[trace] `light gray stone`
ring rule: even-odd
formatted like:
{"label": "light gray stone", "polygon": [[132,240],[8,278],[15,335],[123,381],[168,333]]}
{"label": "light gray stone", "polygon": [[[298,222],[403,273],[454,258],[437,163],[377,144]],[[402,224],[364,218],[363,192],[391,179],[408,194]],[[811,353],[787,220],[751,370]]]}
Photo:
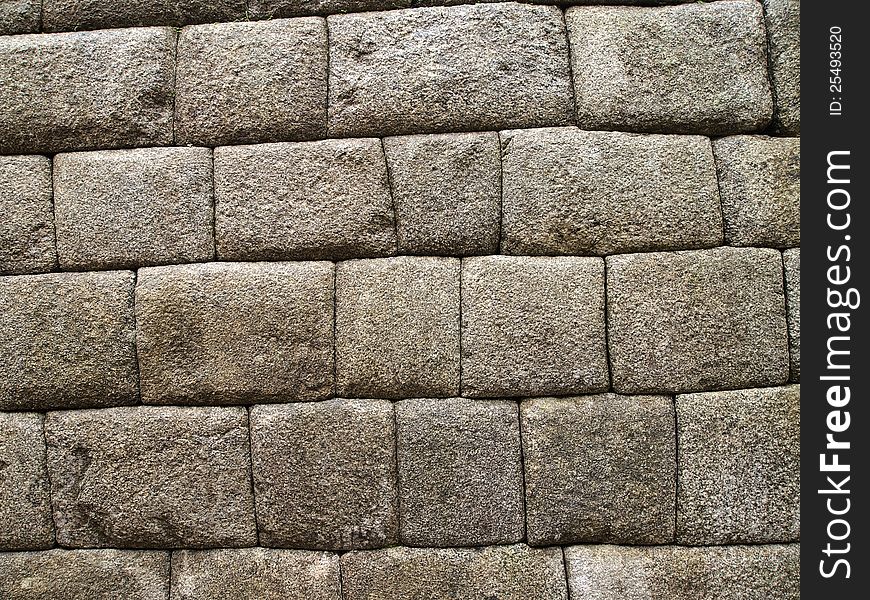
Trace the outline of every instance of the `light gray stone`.
{"label": "light gray stone", "polygon": [[709,139],[700,136],[640,135],[615,132],[588,132],[573,128],[508,131],[502,133],[504,174],[502,248],[506,254],[545,255],[607,254],[660,249],[686,249],[716,246],[722,243],[722,219],[714,164]]}
{"label": "light gray stone", "polygon": [[384,400],[333,399],[325,402],[276,406],[256,406],[251,410],[254,481],[261,544],[269,546],[338,550],[372,548],[396,544],[398,531],[394,417],[391,402]]}
{"label": "light gray stone", "polygon": [[517,404],[513,401],[453,399],[413,399],[400,402],[396,405],[398,463],[402,543],[413,546],[476,546],[519,542],[524,536],[524,500],[521,450]]}
{"label": "light gray stone", "polygon": [[229,404],[315,400],[329,397],[333,387],[333,266],[327,262],[301,263],[214,263],[140,269],[136,292],[137,340],[143,403],[160,404]]}
{"label": "light gray stone", "polygon": [[768,40],[769,64],[775,102],[773,128],[776,132],[787,135],[800,135],[800,0],[763,0]]}
{"label": "light gray stone", "polygon": [[129,547],[152,548],[235,546],[255,546],[257,539],[249,460],[248,415],[244,408],[135,406],[83,411],[49,412],[45,421],[49,471],[58,544],[69,547]]}
{"label": "light gray stone", "polygon": [[[277,18],[310,15],[326,15],[351,12],[355,13],[382,10],[389,10],[422,5],[421,0],[249,0],[249,10],[253,18]],[[450,4],[450,0],[439,4]]]}
{"label": "light gray stone", "polygon": [[783,251],[783,260],[785,271],[785,282],[788,328],[790,359],[790,381],[800,381],[800,305],[801,301],[800,278],[800,248],[794,248]]}
{"label": "light gray stone", "polygon": [[329,134],[334,137],[458,131],[472,131],[568,124],[573,119],[568,59],[568,47],[561,12],[554,6],[534,6],[512,3],[427,8],[333,16],[328,17],[330,44]]}
{"label": "light gray stone", "polygon": [[127,271],[9,276],[0,278],[0,377],[0,410],[35,410],[108,406],[136,403],[138,393],[134,337],[133,291],[134,273]]}
{"label": "light gray stone", "polygon": [[44,31],[68,31],[156,25],[169,25],[180,26],[195,23],[218,22],[244,19],[246,15],[246,0],[46,0],[42,0],[43,8],[42,25]]}
{"label": "light gray stone", "polygon": [[39,31],[40,25],[40,5],[42,0],[0,0],[0,35],[28,33],[35,33]]}
{"label": "light gray stone", "polygon": [[657,393],[698,391],[783,384],[788,378],[788,352],[781,258],[776,249],[716,248],[710,250],[622,255],[607,257],[608,339],[614,390],[621,393]]}
{"label": "light gray stone", "polygon": [[684,133],[721,134],[763,130],[771,120],[773,107],[768,79],[764,19],[761,4],[753,0],[733,0],[660,7],[575,7],[566,12],[574,77],[578,125],[590,129]]}
{"label": "light gray stone", "polygon": [[59,154],[54,159],[54,199],[57,230],[58,258],[61,268],[69,270],[124,268],[161,264],[205,261],[213,258],[214,244],[212,233],[212,152],[206,148],[147,148]]}
{"label": "light gray stone", "polygon": [[198,25],[184,28],[179,36],[175,118],[176,142],[184,144],[214,145],[298,140],[326,137],[327,41],[326,21],[320,17],[257,22]]}
{"label": "light gray stone", "polygon": [[0,275],[33,273],[51,270],[57,264],[54,236],[54,225],[52,203],[52,177],[50,160],[43,156],[0,156],[0,214],[4,215],[0,222]]}
{"label": "light gray stone", "polygon": [[605,341],[604,306],[604,262],[601,258],[488,256],[464,259],[462,269],[462,395],[480,397],[564,394],[605,391],[609,383]]}
{"label": "light gray stone", "polygon": [[215,150],[216,235],[218,257],[230,260],[315,260],[381,256],[393,254],[396,248],[395,228],[385,161],[381,141],[374,139],[352,139],[219,148]]}
{"label": "light gray stone", "polygon": [[452,258],[426,257],[394,257],[396,258],[348,261],[336,266],[336,373],[338,394],[357,397],[403,398],[416,397],[446,397],[458,395],[460,380],[460,261]]}

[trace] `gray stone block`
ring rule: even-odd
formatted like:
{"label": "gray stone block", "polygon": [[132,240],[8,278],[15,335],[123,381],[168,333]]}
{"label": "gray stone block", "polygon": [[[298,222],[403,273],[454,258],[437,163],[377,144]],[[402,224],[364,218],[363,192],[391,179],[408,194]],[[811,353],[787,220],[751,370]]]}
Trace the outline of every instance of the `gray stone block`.
{"label": "gray stone block", "polygon": [[40,25],[40,6],[41,0],[2,0],[0,3],[0,35],[28,33],[35,33],[39,31]]}
{"label": "gray stone block", "polygon": [[770,71],[775,101],[773,128],[777,133],[800,136],[800,0],[762,0],[766,19]]}
{"label": "gray stone block", "polygon": [[531,545],[583,543],[659,544],[673,542],[676,483],[676,440],[673,403],[669,396],[623,396],[607,394],[569,398],[543,398],[524,401],[521,406],[526,492],[528,539]]}
{"label": "gray stone block", "polygon": [[223,260],[312,260],[383,256],[395,253],[396,239],[390,191],[381,141],[374,139],[351,139],[217,148],[215,154],[216,230],[217,254]]}
{"label": "gray stone block", "polygon": [[690,545],[786,542],[800,539],[800,386],[680,395],[676,399],[679,457],[679,487],[677,503],[677,542]]}
{"label": "gray stone block", "polygon": [[615,132],[588,132],[573,128],[508,131],[502,133],[504,174],[502,249],[507,254],[545,255],[607,254],[662,249],[684,249],[716,246],[722,243],[722,219],[714,164],[709,139],[697,136],[638,135]]}
{"label": "gray stone block", "polygon": [[57,263],[54,236],[54,223],[52,203],[52,177],[50,160],[43,156],[0,156],[0,214],[4,215],[0,223],[0,275],[33,273],[51,270]]}
{"label": "gray stone block", "polygon": [[399,402],[396,406],[398,464],[402,543],[413,546],[476,546],[519,542],[524,536],[524,497],[519,423],[516,403],[511,401],[454,399],[415,399]]}
{"label": "gray stone block", "polygon": [[794,248],[783,251],[783,260],[785,271],[785,282],[788,328],[790,359],[790,381],[800,381],[800,309],[801,301],[800,278],[800,248]]}
{"label": "gray stone block", "polygon": [[261,544],[270,546],[336,550],[382,547],[396,543],[398,530],[395,449],[395,428],[392,404],[385,400],[332,399],[325,402],[276,406],[256,406],[251,411],[254,484],[256,492],[257,513]]}
{"label": "gray stone block", "polygon": [[0,410],[36,410],[109,406],[135,403],[138,398],[138,388],[134,337],[133,293],[134,273],[126,271],[0,277],[0,365]]}
{"label": "gray stone block", "polygon": [[710,250],[622,255],[607,257],[608,341],[614,390],[621,393],[657,393],[698,391],[783,384],[788,378],[788,348],[781,257],[775,249],[716,248]]}
{"label": "gray stone block", "polygon": [[604,262],[600,258],[488,256],[464,259],[462,267],[462,396],[520,396],[606,391],[609,382],[605,343],[604,304]]}
{"label": "gray stone block", "polygon": [[140,269],[136,295],[138,353],[143,403],[160,404],[230,404],[316,400],[328,397],[333,389],[333,265],[323,262],[301,263],[213,263]]}
{"label": "gray stone block", "polygon": [[62,151],[160,145],[172,144],[172,119],[175,34],[171,28],[147,28],[0,37],[0,81],[13,83],[0,88],[0,154],[51,153]]}
{"label": "gray stone block", "polygon": [[571,47],[578,125],[590,129],[684,133],[723,134],[763,130],[771,120],[773,107],[768,77],[764,20],[761,4],[753,0],[733,0],[653,8],[641,7],[579,7],[567,9],[566,17]]}
{"label": "gray stone block", "polygon": [[58,154],[54,160],[54,201],[57,230],[58,258],[61,268],[69,270],[124,268],[161,264],[206,261],[214,257],[214,244],[212,233],[212,152],[206,148],[147,148],[139,149]]}
{"label": "gray stone block", "polygon": [[157,548],[233,546],[254,546],[257,541],[249,457],[248,416],[244,408],[136,406],[84,411],[49,412],[45,421],[49,471],[58,544],[69,547],[126,547]]}
{"label": "gray stone block", "polygon": [[334,137],[458,131],[474,131],[567,124],[573,120],[568,59],[568,47],[561,13],[556,7],[532,6],[512,2],[417,9],[332,16],[328,18],[330,43],[329,134]]}
{"label": "gray stone block", "polygon": [[214,145],[299,140],[326,137],[327,41],[326,21],[321,18],[295,19],[240,23],[223,23],[185,27],[179,35],[175,117],[176,142],[184,144]]}
{"label": "gray stone block", "polygon": [[340,262],[336,268],[336,373],[338,394],[347,396],[393,398],[426,397],[446,397],[458,395],[460,382],[460,261],[452,258],[426,257],[398,257],[394,258]]}
{"label": "gray stone block", "polygon": [[43,9],[42,24],[44,31],[68,31],[156,25],[169,25],[180,26],[195,23],[218,22],[244,19],[246,15],[246,0],[46,0],[42,0]]}
{"label": "gray stone block", "polygon": [[498,252],[501,193],[501,166],[497,133],[482,133],[421,135],[386,138],[384,143],[394,198],[399,254],[459,255],[494,254]]}

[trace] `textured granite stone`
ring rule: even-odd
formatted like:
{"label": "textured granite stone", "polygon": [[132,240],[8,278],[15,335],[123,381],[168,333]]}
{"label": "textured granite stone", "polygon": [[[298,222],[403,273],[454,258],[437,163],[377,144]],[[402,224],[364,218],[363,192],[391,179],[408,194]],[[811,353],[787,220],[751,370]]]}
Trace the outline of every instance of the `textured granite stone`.
{"label": "textured granite stone", "polygon": [[180,26],[195,23],[218,22],[244,19],[246,15],[246,0],[42,0],[43,8],[42,24],[44,31],[63,31],[156,25],[171,25]]}
{"label": "textured granite stone", "polygon": [[452,258],[426,257],[397,257],[395,258],[349,261],[338,264],[336,268],[336,374],[338,394],[357,397],[406,398],[413,397],[449,397],[459,394],[460,372],[460,261]]}
{"label": "textured granite stone", "polygon": [[394,198],[399,253],[460,256],[498,253],[501,192],[501,166],[497,133],[485,133],[419,135],[387,138],[384,143]]}
{"label": "textured granite stone", "polygon": [[761,5],[754,0],[733,0],[654,8],[638,7],[575,7],[566,12],[574,77],[578,124],[584,128],[681,133],[723,134],[763,130],[770,123],[773,107],[768,79],[764,20]]}
{"label": "textured granite stone", "polygon": [[297,263],[214,263],[140,269],[136,293],[137,341],[143,402],[162,404],[228,404],[317,400],[330,396],[333,385],[333,266],[325,262],[301,262]]}
{"label": "textured granite stone", "polygon": [[450,399],[410,399],[396,404],[398,466],[401,515],[401,542],[411,546],[477,546],[518,542],[524,535],[524,498],[519,422],[516,402],[454,398]]}
{"label": "textured granite stone", "polygon": [[776,249],[716,248],[710,250],[622,255],[607,257],[608,339],[614,390],[621,393],[684,392],[783,384],[788,378],[788,352],[781,258]]}
{"label": "textured granite stone", "polygon": [[134,273],[127,271],[104,272],[0,277],[0,366],[0,410],[35,410],[108,406],[137,402],[138,394],[134,338],[133,291]]}
{"label": "textured granite stone", "polygon": [[800,135],[800,0],[763,0],[767,31],[770,72],[775,102],[773,128],[776,132],[787,135]]}
{"label": "textured granite stone", "polygon": [[504,204],[502,226],[502,250],[509,255],[608,254],[659,249],[685,249],[716,246],[722,243],[722,219],[714,164],[709,139],[697,136],[638,135],[615,132],[588,132],[571,127],[502,132]]}
{"label": "textured granite stone", "polygon": [[128,547],[163,548],[255,545],[257,540],[250,472],[247,410],[243,408],[140,406],[81,411],[49,412],[45,421],[49,471],[58,544],[70,547]]}
{"label": "textured granite stone", "polygon": [[52,199],[52,177],[50,160],[43,156],[0,156],[0,213],[3,217],[0,221],[0,275],[31,273],[51,270],[56,264]]}
{"label": "textured granite stone", "polygon": [[375,138],[217,148],[215,154],[216,230],[217,252],[219,258],[233,260],[338,259],[389,255],[395,253],[396,241],[390,192],[381,142]]}
{"label": "textured granite stone", "polygon": [[215,252],[212,234],[212,152],[206,148],[147,148],[59,154],[54,159],[54,201],[57,232],[58,258],[61,268],[68,270],[131,268],[146,265],[209,261]]}
{"label": "textured granite stone", "polygon": [[40,23],[40,4],[42,0],[0,0],[0,35],[27,33],[35,33],[39,31]]}
{"label": "textured granite stone", "polygon": [[254,482],[261,544],[268,546],[338,550],[379,547],[396,543],[398,529],[395,450],[395,430],[392,404],[385,400],[332,399],[325,402],[276,406],[256,406],[251,411]]}
{"label": "textured granite stone", "polygon": [[[249,12],[253,18],[275,18],[308,15],[323,15],[352,12],[362,12],[403,8],[426,4],[420,0],[249,0]],[[449,0],[438,4],[451,4],[454,0]]]}
{"label": "textured granite stone", "polygon": [[604,264],[601,258],[488,256],[464,259],[462,268],[462,394],[468,396],[519,396],[606,391],[609,381],[605,342],[604,305]]}
{"label": "textured granite stone", "polygon": [[243,23],[223,23],[186,27],[180,34],[178,48],[177,95],[175,106],[175,134],[177,143],[211,145],[298,140],[324,137],[326,132],[327,56],[326,21],[320,17]]}
{"label": "textured granite stone", "polygon": [[783,260],[785,272],[785,282],[788,328],[790,359],[790,381],[800,381],[800,309],[801,301],[800,278],[800,248],[794,248],[783,251]]}
{"label": "textured granite stone", "polygon": [[332,16],[328,18],[330,43],[329,134],[335,137],[457,131],[474,131],[567,124],[573,119],[568,59],[568,47],[561,12],[554,6],[531,6],[512,2],[429,8]]}

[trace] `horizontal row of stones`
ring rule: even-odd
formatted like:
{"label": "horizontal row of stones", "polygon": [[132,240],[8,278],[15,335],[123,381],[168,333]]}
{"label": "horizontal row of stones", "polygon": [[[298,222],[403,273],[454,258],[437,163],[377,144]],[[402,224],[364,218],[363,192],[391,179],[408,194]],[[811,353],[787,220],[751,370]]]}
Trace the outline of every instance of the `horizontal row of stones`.
{"label": "horizontal row of stones", "polygon": [[580,543],[666,544],[675,542],[688,545],[787,542],[800,539],[799,385],[779,387],[668,396],[627,396],[612,394],[522,400],[438,399],[380,400],[334,399],[322,402],[244,407],[125,407],[40,413],[0,413],[0,430],[4,438],[0,458],[10,474],[0,479],[0,549],[27,549],[53,546],[144,548],[252,546],[345,550],[402,544],[427,547],[476,546],[524,541],[535,546]]}
{"label": "horizontal row of stones", "polygon": [[572,7],[564,14],[556,7],[513,3],[483,4],[251,22],[188,26],[180,31],[159,27],[0,37],[0,81],[9,82],[0,88],[0,154],[21,154],[179,144],[215,145],[456,131],[475,131],[577,124],[587,129],[682,133],[727,134],[762,131],[773,121],[776,132],[799,133],[797,12],[789,2],[774,2],[789,18],[770,18],[773,89],[768,76],[768,45],[762,5],[754,0],[725,0],[663,7]]}

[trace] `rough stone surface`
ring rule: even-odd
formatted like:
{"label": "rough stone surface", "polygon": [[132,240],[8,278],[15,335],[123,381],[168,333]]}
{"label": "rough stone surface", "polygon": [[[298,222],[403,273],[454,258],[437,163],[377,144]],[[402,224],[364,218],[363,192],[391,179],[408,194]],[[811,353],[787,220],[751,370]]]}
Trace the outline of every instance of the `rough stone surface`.
{"label": "rough stone surface", "polygon": [[40,4],[41,0],[0,0],[0,35],[27,33],[35,33],[39,31],[40,21]]}
{"label": "rough stone surface", "polygon": [[134,339],[133,290],[134,273],[126,271],[0,277],[0,366],[0,410],[35,410],[107,406],[135,403],[138,396]]}
{"label": "rough stone surface", "polygon": [[790,359],[790,381],[800,381],[800,309],[801,301],[800,278],[800,248],[794,248],[783,251],[783,260],[785,271],[785,281],[788,327]]}
{"label": "rough stone surface", "polygon": [[244,19],[246,14],[246,0],[46,0],[42,0],[43,8],[42,22],[44,31],[62,31],[157,25],[169,25],[180,26],[194,23],[217,22]]}
{"label": "rough stone surface", "polygon": [[57,230],[58,258],[61,268],[71,270],[130,268],[148,265],[205,261],[213,258],[212,217],[212,152],[206,148],[148,148],[61,154],[54,158],[54,199]]}
{"label": "rough stone surface", "polygon": [[175,33],[169,28],[148,28],[0,37],[0,104],[0,153],[32,153],[171,144]]}
{"label": "rough stone surface", "polygon": [[178,143],[209,145],[299,140],[326,136],[327,34],[325,20],[320,18],[295,19],[242,23],[224,23],[187,27],[180,33],[178,49],[177,92],[175,108],[175,133]]}
{"label": "rough stone surface", "polygon": [[317,403],[254,407],[251,412],[254,479],[261,544],[269,546],[338,550],[380,547],[396,543],[398,531],[394,417],[391,402],[384,400],[334,399]]}
{"label": "rough stone surface", "polygon": [[677,506],[677,541],[682,544],[764,543],[798,541],[800,533],[800,386],[681,395],[676,398],[679,456],[679,486]]}
{"label": "rough stone surface", "polygon": [[717,139],[713,143],[713,151],[716,159],[725,229],[725,240],[729,245],[740,246],[794,247],[800,245],[800,138],[771,138],[759,136],[734,136]]}
{"label": "rough stone surface", "polygon": [[605,342],[604,305],[604,262],[599,258],[489,256],[464,259],[462,269],[462,394],[468,396],[518,396],[606,391],[609,381]]}
{"label": "rough stone surface", "polygon": [[138,353],[143,402],[163,404],[228,404],[315,400],[329,397],[333,386],[333,266],[326,262],[302,263],[214,263],[140,269],[136,295]]}
{"label": "rough stone surface", "polygon": [[384,143],[394,197],[399,254],[458,255],[493,254],[498,253],[501,192],[501,166],[497,133],[480,133],[423,135],[386,138]]}
{"label": "rough stone surface", "polygon": [[686,4],[669,7],[579,7],[567,9],[566,20],[570,39],[578,124],[589,129],[715,134],[735,133],[762,130],[770,123],[773,107],[768,79],[764,19],[761,4],[753,0],[735,0]]}
{"label": "rough stone surface", "polygon": [[330,43],[329,131],[331,136],[387,135],[432,132],[493,130],[503,128],[569,124],[573,117],[568,60],[568,47],[561,13],[556,7],[503,3],[428,8],[332,16],[328,18]]}
{"label": "rough stone surface", "polygon": [[222,260],[274,260],[339,259],[390,255],[395,252],[396,240],[390,192],[381,142],[375,139],[352,139],[218,148],[215,152],[216,229],[217,253]]}
{"label": "rough stone surface", "polygon": [[0,221],[0,275],[32,273],[51,270],[56,264],[52,199],[52,177],[50,160],[43,156],[1,156],[0,161],[0,213],[3,217]]}
{"label": "rough stone surface", "polygon": [[719,245],[722,241],[722,219],[714,164],[709,139],[697,136],[638,135],[615,132],[588,132],[573,128],[510,131],[502,133],[504,173],[504,202],[502,250],[509,254],[608,254],[649,250],[702,248]]}
{"label": "rough stone surface", "polygon": [[676,490],[676,456],[673,403],[668,396],[623,396],[608,394],[568,398],[544,398],[525,401],[521,406],[526,490],[528,539],[532,545],[604,542],[608,543],[651,544],[672,542],[674,538],[674,502]]}
{"label": "rough stone surface", "polygon": [[[249,10],[253,18],[275,18],[308,15],[325,15],[352,12],[363,12],[404,8],[426,4],[420,0],[249,0]],[[445,2],[436,2],[440,4],[450,4],[455,0],[449,0]]]}
{"label": "rough stone surface", "polygon": [[357,397],[403,398],[416,397],[446,397],[458,395],[460,380],[460,261],[452,258],[426,257],[398,257],[394,258],[348,261],[336,266],[336,373],[338,394]]}
{"label": "rough stone surface", "polygon": [[788,378],[788,353],[782,267],[779,252],[771,249],[717,248],[711,250],[623,255],[607,257],[608,338],[614,390],[621,393],[684,392],[783,384]]}
{"label": "rough stone surface", "polygon": [[247,412],[244,408],[160,407],[139,406],[82,411],[65,411],[48,413],[45,423],[49,470],[58,544],[70,547],[134,547],[157,548],[230,546],[255,546],[257,539],[250,474]]}
{"label": "rough stone surface", "polygon": [[398,462],[402,544],[414,546],[477,546],[518,542],[524,535],[524,500],[520,434],[516,402],[491,400],[447,399],[411,399],[396,404]]}
{"label": "rough stone surface", "polygon": [[775,103],[773,127],[774,131],[787,135],[800,135],[800,0],[763,0],[768,40],[770,73],[773,86]]}

